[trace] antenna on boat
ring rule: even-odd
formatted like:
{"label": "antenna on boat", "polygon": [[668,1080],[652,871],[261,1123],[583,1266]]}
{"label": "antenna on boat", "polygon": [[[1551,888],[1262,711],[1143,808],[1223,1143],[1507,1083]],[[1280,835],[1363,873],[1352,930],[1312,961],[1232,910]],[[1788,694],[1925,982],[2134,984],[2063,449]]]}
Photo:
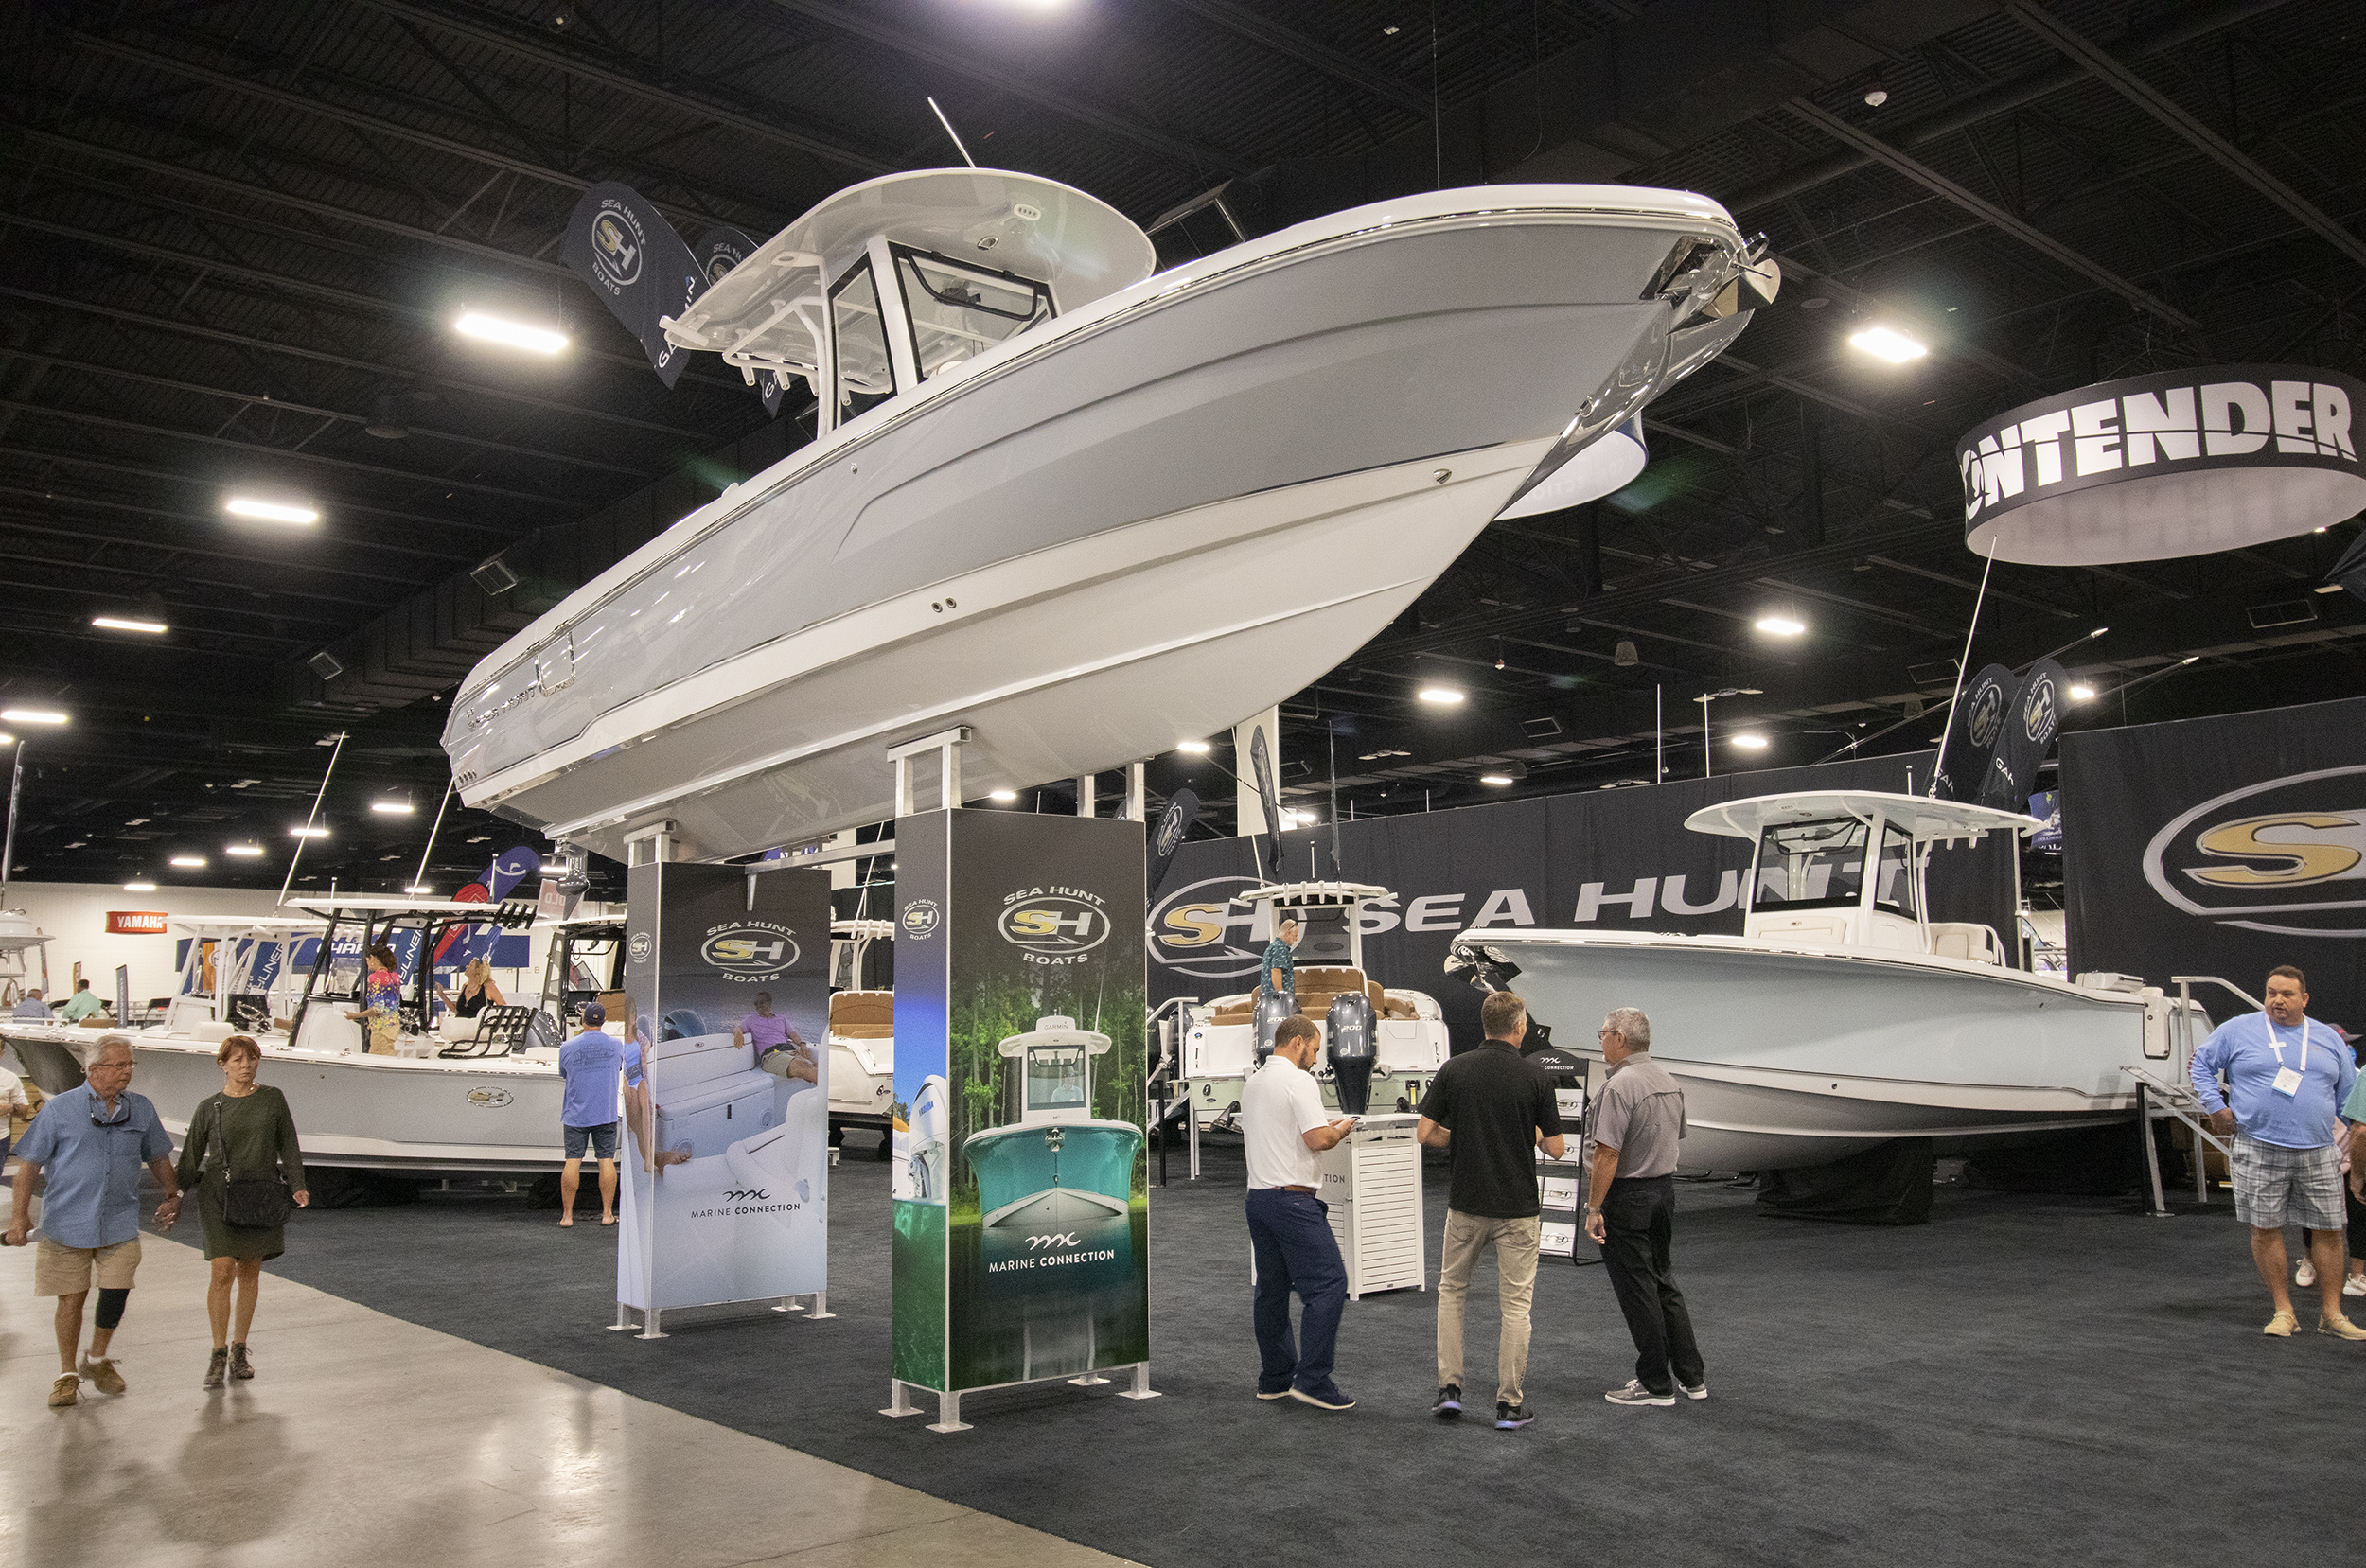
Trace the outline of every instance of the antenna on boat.
{"label": "antenna on boat", "polygon": [[945,113],[931,95],[926,98],[927,104],[969,167],[975,168],[979,167],[975,159],[969,152]]}
{"label": "antenna on boat", "polygon": [[[323,800],[348,734],[341,731],[333,738],[332,754],[307,821],[305,830],[297,836],[298,839],[279,897],[279,902],[284,904],[299,863],[303,850],[311,837]],[[331,890],[333,897],[334,882],[332,878]]]}
{"label": "antenna on boat", "polygon": [[425,886],[425,871],[456,784],[456,777],[449,781],[447,790],[431,829],[413,887]]}
{"label": "antenna on boat", "polygon": [[1943,776],[1949,741],[1955,728],[1953,704],[1960,698],[1968,670],[1969,657],[1995,556],[1992,549],[1987,555],[1963,652],[1959,661],[1955,686],[1950,699],[1950,719],[1941,735],[1938,754],[1931,777],[1931,792],[1934,797]]}
{"label": "antenna on boat", "polygon": [[19,739],[13,762],[5,837],[0,839],[0,911],[8,908],[7,896],[9,865],[12,859],[14,832],[16,828],[23,770],[24,742]]}

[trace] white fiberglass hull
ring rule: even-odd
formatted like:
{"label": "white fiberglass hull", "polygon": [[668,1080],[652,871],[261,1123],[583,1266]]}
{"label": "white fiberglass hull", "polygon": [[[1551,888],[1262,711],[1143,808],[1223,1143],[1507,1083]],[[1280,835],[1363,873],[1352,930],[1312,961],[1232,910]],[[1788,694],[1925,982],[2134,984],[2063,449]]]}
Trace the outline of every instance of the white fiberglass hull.
{"label": "white fiberglass hull", "polygon": [[829,1037],[828,1114],[833,1124],[891,1128],[893,1111],[893,1043],[892,1039],[849,1040],[833,1035]]}
{"label": "white fiberglass hull", "polygon": [[1683,1084],[1689,1124],[1681,1157],[1686,1167],[1747,1171],[1818,1165],[1901,1137],[1932,1137],[1954,1153],[1980,1141],[2131,1119],[2137,1107],[2127,1066],[2166,1066],[2166,1002],[2135,995],[2083,990],[2053,978],[1959,960],[1861,950],[1817,949],[1740,938],[1619,935],[1579,931],[1468,931],[1457,940],[1487,947],[1521,968],[1511,986],[1572,1049],[1592,1057],[1591,1031],[1615,1007],[1639,1007],[1652,1023],[1651,1056]]}
{"label": "white fiberglass hull", "polygon": [[960,723],[975,731],[962,766],[970,795],[1110,767],[1227,726],[1314,679],[1389,624],[1516,493],[1583,408],[1604,426],[1722,348],[1744,315],[1676,329],[1691,301],[1656,293],[1672,250],[1700,236],[1738,255],[1731,220],[1711,203],[1674,193],[1539,186],[1443,193],[1322,220],[1155,278],[1021,334],[953,376],[899,396],[719,500],[575,594],[480,665],[455,702],[446,739],[463,799],[622,859],[629,832],[663,819],[710,858],[748,853],[892,815],[884,747]]}

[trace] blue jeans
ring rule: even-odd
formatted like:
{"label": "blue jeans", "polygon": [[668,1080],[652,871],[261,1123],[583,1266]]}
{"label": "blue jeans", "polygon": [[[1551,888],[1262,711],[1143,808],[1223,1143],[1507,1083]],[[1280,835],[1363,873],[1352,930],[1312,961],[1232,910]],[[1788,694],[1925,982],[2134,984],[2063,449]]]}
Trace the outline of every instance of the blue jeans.
{"label": "blue jeans", "polygon": [[[1295,1386],[1319,1390],[1332,1379],[1337,1329],[1347,1297],[1347,1278],[1344,1262],[1327,1219],[1328,1206],[1310,1193],[1273,1189],[1249,1190],[1245,1207],[1257,1271],[1253,1323],[1262,1357],[1260,1391],[1278,1394]],[[1288,1297],[1295,1288],[1302,1303],[1300,1332],[1294,1348]]]}

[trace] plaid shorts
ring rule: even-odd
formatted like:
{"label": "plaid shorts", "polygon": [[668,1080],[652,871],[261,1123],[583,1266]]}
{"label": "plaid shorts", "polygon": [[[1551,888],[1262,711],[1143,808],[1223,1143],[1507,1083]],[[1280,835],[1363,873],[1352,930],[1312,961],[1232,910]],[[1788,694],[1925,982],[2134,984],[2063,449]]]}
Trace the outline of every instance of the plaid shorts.
{"label": "plaid shorts", "polygon": [[2255,1228],[2279,1228],[2295,1224],[2317,1230],[2340,1231],[2346,1223],[2338,1144],[2312,1149],[2297,1149],[2255,1141],[2239,1134],[2234,1141],[2232,1170],[2237,1217]]}

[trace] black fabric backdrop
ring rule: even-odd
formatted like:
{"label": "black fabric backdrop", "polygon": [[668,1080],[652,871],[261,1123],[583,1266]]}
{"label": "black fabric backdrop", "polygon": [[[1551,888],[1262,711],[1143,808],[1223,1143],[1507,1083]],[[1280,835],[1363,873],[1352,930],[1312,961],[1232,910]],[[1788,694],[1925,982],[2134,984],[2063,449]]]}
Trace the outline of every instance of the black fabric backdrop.
{"label": "black fabric backdrop", "polygon": [[[2312,1015],[2356,1030],[2366,1026],[2366,697],[2208,718],[2068,734],[2061,747],[2068,946],[2075,969],[2118,971],[2163,984],[2172,974],[2222,976],[2257,996],[2274,964],[2295,963],[2308,974]],[[2213,1017],[2223,1018],[2241,1005],[2213,986],[2195,994]]]}
{"label": "black fabric backdrop", "polygon": [[[1452,937],[1470,926],[1585,926],[1702,934],[1739,934],[1738,896],[1752,851],[1745,840],[1686,831],[1685,819],[1703,806],[1757,795],[1844,788],[1904,790],[1909,778],[1927,788],[1934,752],[1924,753],[1357,820],[1340,824],[1341,870],[1332,870],[1329,825],[1285,834],[1282,881],[1333,876],[1389,888],[1397,898],[1368,912],[1365,960],[1368,976],[1386,985],[1425,991],[1441,1002],[1457,1048],[1478,1040],[1478,992],[1441,974]],[[1249,939],[1250,908],[1231,899],[1262,882],[1248,838],[1185,842],[1151,910],[1153,1002],[1182,995],[1205,998],[1250,990],[1262,944]],[[1994,834],[1978,846],[1936,852],[1930,877],[1933,919],[1984,922],[2012,943],[2014,867],[2012,847]],[[1563,1031],[1597,1020],[1539,1020]]]}

